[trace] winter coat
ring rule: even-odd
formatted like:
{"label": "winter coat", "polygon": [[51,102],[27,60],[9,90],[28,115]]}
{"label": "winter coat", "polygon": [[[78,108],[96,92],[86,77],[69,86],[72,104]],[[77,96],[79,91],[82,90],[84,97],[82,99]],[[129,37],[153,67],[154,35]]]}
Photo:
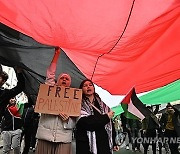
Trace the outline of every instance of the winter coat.
{"label": "winter coat", "polygon": [[101,114],[91,107],[89,100],[87,98],[83,98],[82,103],[81,115],[80,118],[77,123],[76,128],[76,154],[90,154],[94,152],[94,153],[103,154],[111,154],[112,152],[112,147],[116,145],[115,140],[116,132],[115,134],[115,129],[113,123],[109,118],[107,114],[110,110],[100,99],[101,98],[97,97],[95,105],[101,112]]}
{"label": "winter coat", "polygon": [[[174,107],[173,107],[175,111],[173,115],[172,120],[174,127],[175,130],[179,138],[180,136],[180,111]],[[162,129],[165,129],[168,119],[168,113],[164,113],[161,118],[160,121],[160,123],[162,127]]]}
{"label": "winter coat", "polygon": [[[72,132],[74,125],[75,127],[75,121],[72,119],[70,117],[68,123],[64,122],[61,120],[60,116],[56,115],[45,114],[41,114],[39,121],[38,129],[37,132],[36,137],[39,139],[53,142],[57,142],[70,143],[72,140]],[[51,64],[47,71],[47,75],[46,84],[51,85],[55,85],[55,77],[56,63],[51,63]],[[68,128],[66,128],[67,124],[68,124]]]}

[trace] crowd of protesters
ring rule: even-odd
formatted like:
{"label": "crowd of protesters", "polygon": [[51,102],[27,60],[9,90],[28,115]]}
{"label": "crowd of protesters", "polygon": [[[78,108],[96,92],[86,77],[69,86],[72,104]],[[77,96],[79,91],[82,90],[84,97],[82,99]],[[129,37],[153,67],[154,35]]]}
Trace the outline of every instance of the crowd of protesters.
{"label": "crowd of protesters", "polygon": [[[8,154],[12,149],[15,154],[28,154],[31,149],[37,154],[72,154],[72,147],[73,133],[75,134],[76,146],[76,154],[111,154],[115,151],[118,151],[123,142],[126,149],[134,152],[138,151],[147,154],[150,146],[152,146],[153,154],[162,153],[162,148],[164,148],[167,154],[169,153],[174,154],[179,154],[178,148],[180,140],[179,141],[180,129],[180,111],[175,107],[168,103],[166,107],[166,111],[159,117],[156,116],[159,111],[159,107],[157,104],[154,111],[152,106],[146,106],[153,113],[142,120],[135,118],[130,119],[123,113],[114,118],[114,113],[101,99],[99,95],[95,91],[94,83],[88,79],[82,81],[79,88],[82,89],[82,103],[80,117],[72,117],[63,113],[59,113],[59,115],[41,114],[34,112],[34,105],[35,103],[27,93],[28,102],[24,104],[16,100],[16,96],[24,90],[25,86],[25,80],[22,68],[14,68],[15,70],[18,82],[14,88],[10,89],[4,89],[3,84],[8,80],[8,74],[2,70],[0,65],[0,105],[1,135],[3,142],[3,154]],[[70,87],[71,83],[71,76],[67,73],[60,74],[57,80],[55,78],[57,61],[61,50],[57,48],[51,63],[47,71],[47,76],[45,84],[59,86]],[[24,145],[22,149],[21,144],[24,140]]]}
{"label": "crowd of protesters", "polygon": [[[1,104],[2,128],[2,132],[1,134],[3,142],[3,154],[8,154],[12,149],[15,154],[20,154],[21,152],[24,154],[28,154],[30,149],[35,148],[35,153],[40,154],[72,154],[72,144],[73,131],[76,125],[76,154],[82,154],[86,153],[92,154],[96,153],[101,154],[111,154],[115,151],[119,151],[119,146],[115,143],[116,132],[112,120],[114,113],[101,99],[95,92],[95,88],[93,82],[90,80],[83,80],[79,88],[82,89],[82,93],[83,97],[82,102],[81,115],[78,117],[72,117],[63,113],[59,113],[59,115],[42,114],[38,115],[34,113],[34,107],[32,102],[31,97],[28,96],[28,103],[24,104],[23,108],[21,103],[16,100],[15,96],[24,90],[25,86],[25,80],[22,71],[17,72],[17,79],[18,81],[17,86],[12,89],[3,91],[0,99],[4,101]],[[51,63],[47,71],[47,76],[45,84],[52,85],[68,87],[71,85],[71,76],[67,73],[61,73],[56,81],[55,76],[56,67],[58,59],[61,50],[57,48]],[[8,76],[5,72],[1,70],[0,74],[2,85],[8,80]],[[21,149],[21,142],[24,137],[24,145]],[[33,130],[35,124],[37,129]]]}
{"label": "crowd of protesters", "polygon": [[[114,127],[118,130],[115,131],[118,132],[117,143],[121,144],[123,143],[126,147],[127,150],[138,151],[142,153],[147,154],[149,150],[149,147],[152,146],[152,153],[155,154],[157,153],[162,154],[162,150],[164,147],[164,151],[168,154],[179,154],[179,150],[178,149],[180,141],[180,111],[174,106],[169,103],[167,103],[167,105],[165,109],[165,112],[159,114],[159,105],[155,105],[155,110],[153,110],[153,106],[147,106],[147,108],[151,111],[152,115],[144,118],[142,121],[138,119],[129,119],[125,117],[123,113],[115,118],[114,121],[115,126],[119,124],[122,127]],[[125,134],[127,139],[121,140],[122,134]],[[130,147],[131,144],[131,149]]]}

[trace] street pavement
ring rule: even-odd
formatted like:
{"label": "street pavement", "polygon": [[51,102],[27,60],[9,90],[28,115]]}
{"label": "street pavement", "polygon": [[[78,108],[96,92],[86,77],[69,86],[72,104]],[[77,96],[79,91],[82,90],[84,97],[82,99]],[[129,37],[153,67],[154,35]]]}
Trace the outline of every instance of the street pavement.
{"label": "street pavement", "polygon": [[[126,150],[124,147],[122,148],[117,152],[114,152],[114,154],[143,154],[143,150],[142,148],[142,152],[134,152],[131,150]],[[150,154],[152,154],[152,150],[151,149],[147,152]],[[30,151],[29,154],[35,154],[35,152]],[[2,147],[0,150],[0,153],[2,153]],[[165,154],[165,151],[163,150],[162,154]],[[72,154],[75,154],[75,152],[74,150]],[[13,152],[10,153],[13,154]],[[158,150],[157,153],[158,154]]]}
{"label": "street pavement", "polygon": [[[120,146],[120,150],[118,152],[114,152],[114,154],[143,154],[143,147],[141,146],[140,150],[141,148],[141,152],[136,152],[138,151],[134,152],[131,150],[131,146],[129,150],[126,150],[125,146],[123,144],[121,148]],[[0,154],[2,153],[2,140],[0,140]],[[75,154],[75,140],[73,143],[73,153],[71,154]],[[148,153],[151,154],[152,154],[152,150],[150,145],[149,148],[149,149]],[[29,154],[36,154],[34,152],[30,151]],[[165,154],[165,150],[163,148],[162,153],[163,154]],[[157,154],[159,153],[157,149]],[[10,153],[13,154],[13,151]],[[22,145],[23,147],[23,142]]]}

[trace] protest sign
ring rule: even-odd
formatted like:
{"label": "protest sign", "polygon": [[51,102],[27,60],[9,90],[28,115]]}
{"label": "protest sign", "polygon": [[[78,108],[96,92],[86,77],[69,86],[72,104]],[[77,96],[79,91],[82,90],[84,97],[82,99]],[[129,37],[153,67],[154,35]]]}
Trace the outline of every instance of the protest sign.
{"label": "protest sign", "polygon": [[79,116],[80,114],[81,105],[82,97],[82,91],[83,90],[74,88],[59,86],[52,86],[44,84],[41,84],[40,86],[38,95],[35,108],[35,112],[42,113],[58,115],[58,114],[62,113],[66,114],[70,116]]}

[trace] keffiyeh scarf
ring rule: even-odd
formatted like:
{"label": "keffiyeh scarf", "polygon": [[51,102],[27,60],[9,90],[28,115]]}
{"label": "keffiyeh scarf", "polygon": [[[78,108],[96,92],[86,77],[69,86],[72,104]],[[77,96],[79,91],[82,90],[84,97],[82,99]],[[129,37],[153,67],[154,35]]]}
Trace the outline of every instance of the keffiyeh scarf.
{"label": "keffiyeh scarf", "polygon": [[[86,117],[92,115],[94,115],[93,109],[93,105],[92,107],[91,103],[88,98],[83,98],[82,103],[81,114],[79,118],[77,119],[80,119],[82,117]],[[94,153],[92,154],[97,154],[97,150],[96,139],[95,131],[91,132],[92,131],[87,131],[87,134],[89,141],[90,152]],[[96,95],[95,98],[99,104],[100,108],[101,109],[97,112],[99,112],[100,110],[101,114],[105,114],[109,112],[110,110],[110,108],[103,102],[101,100],[99,97],[99,96]],[[109,123],[105,125],[105,129],[108,135],[109,139],[109,146],[112,151],[113,144],[112,139],[112,122],[110,121]]]}

